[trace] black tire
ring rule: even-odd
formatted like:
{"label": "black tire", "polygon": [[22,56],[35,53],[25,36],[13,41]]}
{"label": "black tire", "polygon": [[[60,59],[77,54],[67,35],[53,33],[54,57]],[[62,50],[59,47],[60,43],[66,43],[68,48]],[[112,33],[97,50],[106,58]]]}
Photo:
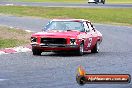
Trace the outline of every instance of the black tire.
{"label": "black tire", "polygon": [[34,56],[35,55],[41,55],[42,52],[39,50],[33,48],[32,51]]}
{"label": "black tire", "polygon": [[91,51],[91,53],[98,53],[99,51],[99,44],[100,44],[98,40],[94,47]]}
{"label": "black tire", "polygon": [[85,44],[81,43],[78,50],[78,55],[81,56],[84,54],[84,45]]}

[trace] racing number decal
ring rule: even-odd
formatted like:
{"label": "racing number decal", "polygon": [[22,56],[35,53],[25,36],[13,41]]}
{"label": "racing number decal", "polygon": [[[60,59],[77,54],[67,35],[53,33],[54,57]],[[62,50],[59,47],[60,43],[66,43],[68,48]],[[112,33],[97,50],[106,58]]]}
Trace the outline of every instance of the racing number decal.
{"label": "racing number decal", "polygon": [[92,43],[92,38],[91,37],[87,40],[89,40],[88,45],[87,47],[91,47]]}

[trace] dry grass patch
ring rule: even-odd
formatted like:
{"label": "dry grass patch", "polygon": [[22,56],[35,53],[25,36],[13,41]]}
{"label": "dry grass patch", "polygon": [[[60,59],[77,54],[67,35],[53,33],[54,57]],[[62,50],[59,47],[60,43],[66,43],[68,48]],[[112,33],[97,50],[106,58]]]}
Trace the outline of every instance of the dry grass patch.
{"label": "dry grass patch", "polygon": [[30,43],[30,39],[31,33],[26,32],[23,30],[11,28],[0,26],[0,48],[5,48],[18,46],[28,44]]}

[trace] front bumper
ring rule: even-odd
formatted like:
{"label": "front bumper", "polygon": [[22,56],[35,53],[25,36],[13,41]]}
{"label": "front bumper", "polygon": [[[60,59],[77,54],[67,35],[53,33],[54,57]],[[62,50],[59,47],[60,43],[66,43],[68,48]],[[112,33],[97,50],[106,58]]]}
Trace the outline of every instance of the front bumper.
{"label": "front bumper", "polygon": [[64,44],[46,44],[40,43],[42,44],[35,43],[31,43],[31,46],[34,47],[47,48],[78,48],[78,45],[74,45]]}

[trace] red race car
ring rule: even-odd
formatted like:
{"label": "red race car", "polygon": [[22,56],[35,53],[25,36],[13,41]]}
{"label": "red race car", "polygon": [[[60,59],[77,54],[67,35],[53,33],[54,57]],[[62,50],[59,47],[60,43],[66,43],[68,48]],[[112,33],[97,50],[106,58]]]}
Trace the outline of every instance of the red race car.
{"label": "red race car", "polygon": [[53,19],[48,23],[42,32],[37,32],[39,33],[32,34],[31,38],[31,42],[33,55],[41,55],[42,52],[51,51],[55,52],[64,51],[72,51],[79,55],[83,55],[85,53],[83,52],[88,52],[90,49],[92,53],[98,53],[99,51],[99,46],[102,41],[102,34],[98,31],[95,28],[91,22],[87,20],[81,19]]}

